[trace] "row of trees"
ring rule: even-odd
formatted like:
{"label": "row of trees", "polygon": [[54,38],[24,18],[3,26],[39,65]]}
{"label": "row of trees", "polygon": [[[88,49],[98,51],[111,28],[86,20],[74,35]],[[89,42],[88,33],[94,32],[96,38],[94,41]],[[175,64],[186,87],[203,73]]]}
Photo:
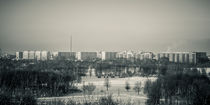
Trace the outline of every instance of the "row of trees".
{"label": "row of trees", "polygon": [[[16,61],[9,59],[1,58],[0,61],[0,92],[2,96],[2,97],[10,99],[9,102],[10,102],[14,104],[18,104],[23,103],[23,100],[26,101],[24,97],[27,95],[28,98],[33,100],[35,97],[52,96],[59,96],[74,92],[81,91],[77,89],[74,84],[81,81],[81,76],[85,74],[85,71],[87,67],[86,65],[82,65],[82,62],[78,62],[76,63],[72,61],[35,61],[37,62],[29,61]],[[33,97],[32,98],[28,97],[28,95]],[[8,105],[10,104],[6,102],[7,104]],[[4,105],[3,103],[0,105]],[[29,105],[31,104],[26,104]]]}
{"label": "row of trees", "polygon": [[[168,73],[164,75],[158,77],[158,79],[154,82],[149,82],[151,81],[146,82],[144,90],[145,90],[145,92],[148,96],[147,104],[150,105],[157,105],[163,103],[167,105],[174,105],[172,104],[181,105],[209,105],[210,103],[210,92],[208,91],[210,87],[210,81],[208,77],[206,75],[202,74],[195,69],[187,72]],[[163,100],[165,101],[160,101]]]}

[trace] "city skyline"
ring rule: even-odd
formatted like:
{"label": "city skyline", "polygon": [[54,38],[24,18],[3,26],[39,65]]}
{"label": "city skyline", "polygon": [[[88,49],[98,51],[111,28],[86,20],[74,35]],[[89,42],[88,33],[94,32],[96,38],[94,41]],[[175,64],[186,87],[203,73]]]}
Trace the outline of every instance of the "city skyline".
{"label": "city skyline", "polygon": [[210,1],[206,0],[201,1],[191,0],[179,0],[175,2],[170,0],[164,1],[151,1],[145,0],[131,1],[125,0],[97,1],[93,0],[87,1],[83,0],[77,1],[72,0],[66,1],[47,1],[49,0],[41,1],[10,1],[6,0],[0,2],[0,47],[2,51],[13,52],[25,50],[37,50],[60,51],[69,51],[70,47],[69,43],[71,35],[73,38],[73,51],[117,51],[132,50],[137,51],[139,50],[156,52],[173,51],[202,51],[210,53],[209,44],[210,46],[210,16],[209,12],[210,8]]}

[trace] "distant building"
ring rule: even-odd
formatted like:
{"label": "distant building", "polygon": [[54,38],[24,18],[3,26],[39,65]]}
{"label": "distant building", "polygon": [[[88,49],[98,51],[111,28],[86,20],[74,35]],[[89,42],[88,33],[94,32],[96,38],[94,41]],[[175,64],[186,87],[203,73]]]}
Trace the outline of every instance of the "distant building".
{"label": "distant building", "polygon": [[121,51],[123,52],[118,52],[116,55],[117,58],[122,58],[131,59],[135,57],[135,53],[132,51]]}
{"label": "distant building", "polygon": [[183,63],[190,63],[195,64],[196,62],[196,54],[193,52],[161,52],[163,53],[158,53],[157,56],[157,60],[158,60],[164,57],[169,59],[170,62]]}
{"label": "distant building", "polygon": [[41,51],[41,60],[48,60],[49,54],[49,52],[47,51]]}
{"label": "distant building", "polygon": [[35,51],[29,51],[28,54],[28,59],[30,60],[34,60],[35,58]]}
{"label": "distant building", "polygon": [[41,60],[41,51],[35,51],[35,59],[37,60]]}
{"label": "distant building", "polygon": [[50,60],[54,60],[58,58],[58,52],[50,52]]}
{"label": "distant building", "polygon": [[124,51],[122,52],[118,52],[116,56],[118,58],[124,58],[132,60],[137,59],[143,60],[144,59],[153,59],[154,55],[152,52],[147,52],[139,51],[141,52],[128,51]]}
{"label": "distant building", "polygon": [[22,60],[23,58],[23,52],[16,52],[16,60]]}
{"label": "distant building", "polygon": [[102,53],[103,52],[99,51],[95,53],[97,53],[97,58],[102,59]]}
{"label": "distant building", "polygon": [[207,61],[208,59],[208,57],[206,52],[194,52],[196,55],[196,62],[199,63],[203,63]]}
{"label": "distant building", "polygon": [[97,52],[77,52],[76,56],[77,54],[76,58],[79,60],[90,60],[98,58],[97,57]]}
{"label": "distant building", "polygon": [[105,52],[104,50],[101,54],[101,59],[104,60],[112,60],[116,58],[117,52]]}
{"label": "distant building", "polygon": [[143,55],[143,58],[140,59],[153,59],[154,54],[151,52],[144,52],[140,55]]}
{"label": "distant building", "polygon": [[142,60],[145,59],[153,59],[154,55],[152,52],[139,52],[135,54],[135,58],[138,59]]}
{"label": "distant building", "polygon": [[116,56],[118,58],[127,58],[127,52],[125,51],[121,52],[118,52]]}
{"label": "distant building", "polygon": [[76,52],[58,52],[58,58],[60,59],[67,60],[74,59],[76,55]]}
{"label": "distant building", "polygon": [[23,59],[28,59],[29,57],[29,52],[27,51],[23,51]]}

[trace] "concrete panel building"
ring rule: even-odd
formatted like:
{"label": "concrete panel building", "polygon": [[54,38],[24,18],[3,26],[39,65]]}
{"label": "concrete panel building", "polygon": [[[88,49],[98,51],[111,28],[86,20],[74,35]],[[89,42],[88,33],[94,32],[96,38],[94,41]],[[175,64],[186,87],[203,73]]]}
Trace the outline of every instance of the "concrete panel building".
{"label": "concrete panel building", "polygon": [[103,51],[102,53],[101,51],[101,59],[104,60],[112,60],[116,58],[116,56],[117,52],[107,52]]}
{"label": "concrete panel building", "polygon": [[196,62],[196,56],[194,52],[164,52],[156,54],[161,57],[158,57],[158,60],[162,57],[170,58],[169,59],[170,62],[183,63],[190,63],[195,64]]}
{"label": "concrete panel building", "polygon": [[61,59],[67,60],[74,59],[76,56],[76,52],[58,52],[58,58]]}
{"label": "concrete panel building", "polygon": [[58,53],[60,52],[58,52],[52,51],[54,52],[50,52],[50,60],[56,60],[58,57]]}
{"label": "concrete panel building", "polygon": [[35,51],[35,59],[37,60],[41,60],[41,51]]}
{"label": "concrete panel building", "polygon": [[16,52],[16,60],[22,60],[23,58],[23,52]]}
{"label": "concrete panel building", "polygon": [[175,62],[175,54],[173,53],[169,53],[169,61],[174,62]]}
{"label": "concrete panel building", "polygon": [[34,60],[35,58],[35,51],[29,51],[28,56],[29,61],[30,60]]}
{"label": "concrete panel building", "polygon": [[41,51],[41,60],[48,60],[48,53],[49,55],[48,51]]}
{"label": "concrete panel building", "polygon": [[77,52],[76,56],[77,54],[76,58],[77,57],[78,60],[90,60],[98,58],[97,57],[97,52]]}
{"label": "concrete panel building", "polygon": [[29,52],[27,51],[23,51],[23,59],[28,59],[29,57]]}

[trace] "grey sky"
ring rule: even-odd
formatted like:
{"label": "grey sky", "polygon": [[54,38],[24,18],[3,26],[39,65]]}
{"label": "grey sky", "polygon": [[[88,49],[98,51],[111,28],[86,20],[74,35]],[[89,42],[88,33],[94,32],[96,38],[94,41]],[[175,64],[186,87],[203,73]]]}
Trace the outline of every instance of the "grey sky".
{"label": "grey sky", "polygon": [[64,0],[39,0],[1,0],[0,5],[0,49],[8,51],[33,50],[68,51],[69,49],[70,34],[73,36],[73,51],[94,51],[101,50],[110,51],[133,50],[137,51],[138,50],[152,51],[156,52],[169,50],[174,51],[206,51],[210,53],[210,0]]}

